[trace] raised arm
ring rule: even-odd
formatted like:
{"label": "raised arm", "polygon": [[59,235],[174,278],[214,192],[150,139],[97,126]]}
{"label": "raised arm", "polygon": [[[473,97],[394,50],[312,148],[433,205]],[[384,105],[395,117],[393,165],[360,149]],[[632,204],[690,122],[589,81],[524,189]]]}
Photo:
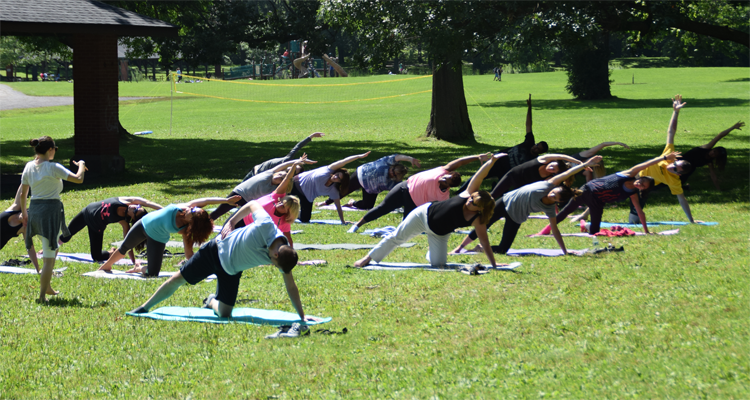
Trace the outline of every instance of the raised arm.
{"label": "raised arm", "polygon": [[291,160],[283,163],[275,167],[272,171],[272,173],[274,173],[285,170],[293,165],[298,161],[302,161],[305,164],[314,164],[318,162],[307,159],[307,154],[303,154],[299,159]]}
{"label": "raised arm", "polygon": [[585,168],[590,166],[595,165],[601,161],[602,157],[600,156],[595,156],[590,158],[583,163],[574,167],[569,169],[563,173],[546,180],[556,186],[560,185],[568,179],[584,169]]}
{"label": "raised arm", "polygon": [[711,149],[717,144],[719,140],[726,136],[733,130],[741,130],[745,123],[741,121],[729,128],[725,130],[720,133],[713,139],[708,143],[699,147],[706,149]]}
{"label": "raised arm", "polygon": [[444,166],[443,168],[449,171],[453,171],[469,163],[474,161],[478,161],[483,163],[489,160],[491,153],[485,153],[487,154],[482,154],[464,157],[454,160]]}
{"label": "raised arm", "polygon": [[367,153],[357,155],[353,155],[346,158],[338,161],[329,165],[329,169],[333,171],[337,170],[354,161],[360,159],[367,157],[370,153],[370,151],[366,152]]}
{"label": "raised arm", "polygon": [[288,159],[296,158],[296,154],[306,145],[314,138],[318,138],[324,136],[324,133],[319,132],[315,132],[304,139],[295,145],[287,155],[285,158]]}
{"label": "raised arm", "polygon": [[78,161],[73,161],[74,165],[78,166],[78,170],[76,174],[70,174],[66,179],[67,181],[78,184],[83,183],[84,179],[85,172],[87,169],[83,160]]}
{"label": "raised arm", "polygon": [[225,224],[220,234],[222,239],[226,237],[227,234],[234,230],[234,226],[241,221],[248,215],[256,212],[263,209],[263,207],[257,201],[253,200],[243,206],[236,212],[232,216]]}
{"label": "raised arm", "polygon": [[496,161],[502,157],[507,157],[507,154],[503,153],[499,153],[495,155],[490,154],[492,153],[487,153],[490,157],[489,161],[485,162],[482,166],[472,177],[466,189],[463,193],[471,194],[479,190],[484,179]]}
{"label": "raised arm", "polygon": [[667,155],[657,157],[635,166],[627,170],[620,172],[629,177],[634,177],[640,172],[645,169],[662,161],[674,162],[681,153],[679,152],[673,152]]}
{"label": "raised arm", "polygon": [[529,94],[529,98],[527,100],[527,107],[526,128],[526,132],[527,134],[532,133],[532,111],[531,94]]}
{"label": "raised arm", "polygon": [[685,106],[686,103],[682,102],[682,97],[678,93],[673,99],[673,112],[668,129],[667,140],[666,144],[674,144],[674,138],[676,131],[679,114],[681,108]]}
{"label": "raised arm", "polygon": [[297,160],[292,166],[289,173],[287,173],[281,183],[277,187],[274,192],[277,194],[284,194],[288,193],[297,169],[296,167],[303,164],[303,161]]}
{"label": "raised arm", "polygon": [[397,154],[395,158],[397,162],[405,161],[410,162],[413,167],[421,167],[421,164],[419,160],[415,158],[409,156]]}
{"label": "raised arm", "polygon": [[120,201],[124,202],[124,203],[141,205],[147,207],[157,210],[164,208],[159,204],[140,197],[119,197]]}
{"label": "raised arm", "polygon": [[546,164],[550,162],[559,160],[566,161],[576,164],[582,164],[581,161],[570,156],[561,154],[548,154],[541,156],[537,157],[538,161],[543,164]]}
{"label": "raised arm", "polygon": [[591,157],[595,155],[604,148],[606,147],[618,145],[623,147],[629,150],[629,146],[621,142],[604,142],[595,146],[588,150],[581,152],[580,154],[583,158],[587,158]]}
{"label": "raised arm", "polygon": [[212,197],[196,199],[186,203],[179,204],[178,206],[191,207],[204,207],[211,204],[230,204],[235,205],[241,198],[241,196],[237,195],[228,198],[218,197]]}

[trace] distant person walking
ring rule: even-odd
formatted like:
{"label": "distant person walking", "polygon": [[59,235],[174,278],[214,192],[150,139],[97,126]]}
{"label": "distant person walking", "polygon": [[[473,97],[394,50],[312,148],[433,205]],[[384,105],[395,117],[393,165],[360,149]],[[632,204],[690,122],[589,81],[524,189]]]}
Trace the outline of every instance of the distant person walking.
{"label": "distant person walking", "polygon": [[499,67],[495,67],[493,68],[494,76],[493,81],[499,81]]}
{"label": "distant person walking", "polygon": [[498,81],[501,81],[501,77],[503,72],[502,66],[501,64],[498,68]]}

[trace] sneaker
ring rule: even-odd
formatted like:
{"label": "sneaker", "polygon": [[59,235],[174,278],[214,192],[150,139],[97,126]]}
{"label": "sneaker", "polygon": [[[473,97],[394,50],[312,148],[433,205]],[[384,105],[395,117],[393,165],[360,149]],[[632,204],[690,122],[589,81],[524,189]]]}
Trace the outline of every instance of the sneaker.
{"label": "sneaker", "polygon": [[281,326],[280,326],[278,331],[273,334],[272,334],[265,336],[265,339],[276,339],[282,336],[279,336],[286,333],[293,327],[290,325],[283,325]]}
{"label": "sneaker", "polygon": [[211,300],[215,299],[216,297],[216,295],[214,294],[210,294],[208,297],[203,300],[203,308],[211,309],[212,308],[210,305]]}
{"label": "sneaker", "polygon": [[356,224],[349,228],[350,229],[346,232],[351,233],[356,233],[360,227],[356,225]]}
{"label": "sneaker", "polygon": [[284,337],[291,338],[309,335],[310,331],[307,325],[302,325],[299,323],[294,323],[288,331],[284,333],[280,333],[278,337]]}

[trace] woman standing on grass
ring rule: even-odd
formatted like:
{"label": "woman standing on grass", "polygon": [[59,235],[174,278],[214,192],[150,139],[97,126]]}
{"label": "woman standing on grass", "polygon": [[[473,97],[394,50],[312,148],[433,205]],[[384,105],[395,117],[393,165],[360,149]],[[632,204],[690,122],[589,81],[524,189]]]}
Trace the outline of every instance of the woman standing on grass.
{"label": "woman standing on grass", "polygon": [[323,196],[327,196],[334,201],[341,223],[346,224],[340,200],[345,194],[349,185],[350,176],[349,171],[342,167],[354,161],[367,157],[370,153],[369,151],[363,154],[350,156],[327,166],[320,167],[303,173],[295,177],[294,184],[291,194],[298,197],[301,205],[300,218],[301,222],[306,223],[310,221],[314,200],[318,197]]}
{"label": "woman standing on grass", "polygon": [[715,168],[723,171],[727,161],[727,150],[723,147],[714,147],[720,140],[726,136],[733,130],[740,130],[746,124],[741,121],[720,133],[708,143],[698,147],[695,147],[680,156],[679,159],[688,161],[691,166],[690,171],[679,176],[685,188],[685,183],[696,169],[703,166],[708,166],[711,179],[717,191],[721,191]]}
{"label": "woman standing on grass", "polygon": [[[27,163],[22,174],[21,194],[19,197],[23,222],[26,227],[25,245],[28,251],[33,248],[32,238],[37,235],[41,236],[43,256],[43,267],[41,273],[39,302],[46,302],[46,295],[55,295],[59,293],[52,289],[50,283],[55,261],[56,251],[58,247],[57,239],[61,229],[65,235],[68,231],[64,219],[64,208],[60,198],[60,194],[63,188],[62,179],[79,184],[83,182],[86,167],[84,160],[72,162],[78,166],[78,172],[74,174],[58,163],[52,162],[58,148],[51,137],[44,136],[37,139],[31,139],[30,144],[35,150],[35,159]],[[30,189],[32,194],[28,208],[25,202]]]}
{"label": "woman standing on grass", "polygon": [[[112,197],[102,201],[92,202],[74,217],[68,225],[70,233],[59,237],[60,244],[69,242],[73,236],[86,226],[88,230],[91,257],[95,261],[106,261],[111,256],[111,252],[102,250],[104,231],[110,223],[119,223],[122,227],[124,236],[126,236],[132,226],[148,213],[143,207],[147,207],[157,210],[162,209],[161,205],[139,197]],[[131,249],[129,253],[132,263],[137,263],[134,254]]]}
{"label": "woman standing on grass", "polygon": [[144,241],[147,243],[147,255],[148,265],[143,267],[136,263],[136,267],[126,272],[142,273],[147,276],[158,276],[161,269],[164,250],[171,234],[178,233],[182,234],[186,260],[193,256],[193,244],[205,242],[213,231],[213,222],[206,211],[200,208],[211,204],[235,204],[240,200],[240,196],[234,196],[230,198],[201,198],[186,203],[172,204],[154,212],[148,214],[135,223],[129,231],[120,247],[117,251],[113,251],[106,263],[101,266],[98,270],[111,271],[112,265],[124,257],[126,253]]}
{"label": "woman standing on grass", "polygon": [[[564,254],[568,254],[564,242],[556,223],[556,207],[558,203],[565,204],[573,197],[580,195],[580,191],[576,193],[562,183],[585,168],[598,164],[601,160],[601,156],[595,156],[580,165],[568,170],[564,173],[540,182],[533,183],[507,193],[495,201],[495,212],[491,220],[487,225],[487,229],[495,222],[501,218],[506,218],[502,238],[500,244],[491,248],[494,253],[506,254],[513,242],[522,223],[526,221],[532,212],[543,212],[548,216],[554,237]],[[464,240],[452,253],[458,253],[478,237],[479,231],[473,231]],[[487,252],[486,245],[482,244],[481,249]],[[476,251],[480,251],[478,245]]]}
{"label": "woman standing on grass", "polygon": [[[290,171],[275,191],[257,200],[271,218],[275,224],[288,240],[289,246],[293,247],[293,243],[291,233],[291,224],[298,218],[300,207],[300,202],[297,196],[286,195],[294,181],[295,172],[302,162],[298,161],[291,167]],[[226,222],[235,229],[249,225],[254,221],[252,213],[243,218],[239,218],[235,214]]]}
{"label": "woman standing on grass", "polygon": [[489,247],[489,242],[486,231],[486,225],[491,219],[495,205],[494,201],[487,191],[479,191],[482,182],[493,165],[505,153],[501,153],[490,158],[471,179],[466,190],[447,200],[428,203],[422,205],[413,210],[399,225],[395,231],[382,239],[380,243],[363,258],[354,263],[355,268],[361,268],[367,265],[373,260],[380,262],[397,247],[415,236],[426,233],[428,239],[430,263],[432,267],[441,268],[447,263],[447,247],[450,236],[455,229],[468,226],[474,227],[486,249],[485,253],[492,266],[496,266],[494,256]]}

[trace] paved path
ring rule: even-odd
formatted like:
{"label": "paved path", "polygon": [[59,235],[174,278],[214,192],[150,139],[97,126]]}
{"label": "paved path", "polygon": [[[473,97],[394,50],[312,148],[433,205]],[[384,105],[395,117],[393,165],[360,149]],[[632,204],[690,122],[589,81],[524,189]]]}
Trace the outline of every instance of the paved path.
{"label": "paved path", "polygon": [[[21,92],[17,91],[6,85],[0,83],[0,110],[32,108],[55,106],[73,105],[74,101],[72,96],[29,96]],[[119,101],[128,100],[147,99],[151,97],[119,97]]]}

